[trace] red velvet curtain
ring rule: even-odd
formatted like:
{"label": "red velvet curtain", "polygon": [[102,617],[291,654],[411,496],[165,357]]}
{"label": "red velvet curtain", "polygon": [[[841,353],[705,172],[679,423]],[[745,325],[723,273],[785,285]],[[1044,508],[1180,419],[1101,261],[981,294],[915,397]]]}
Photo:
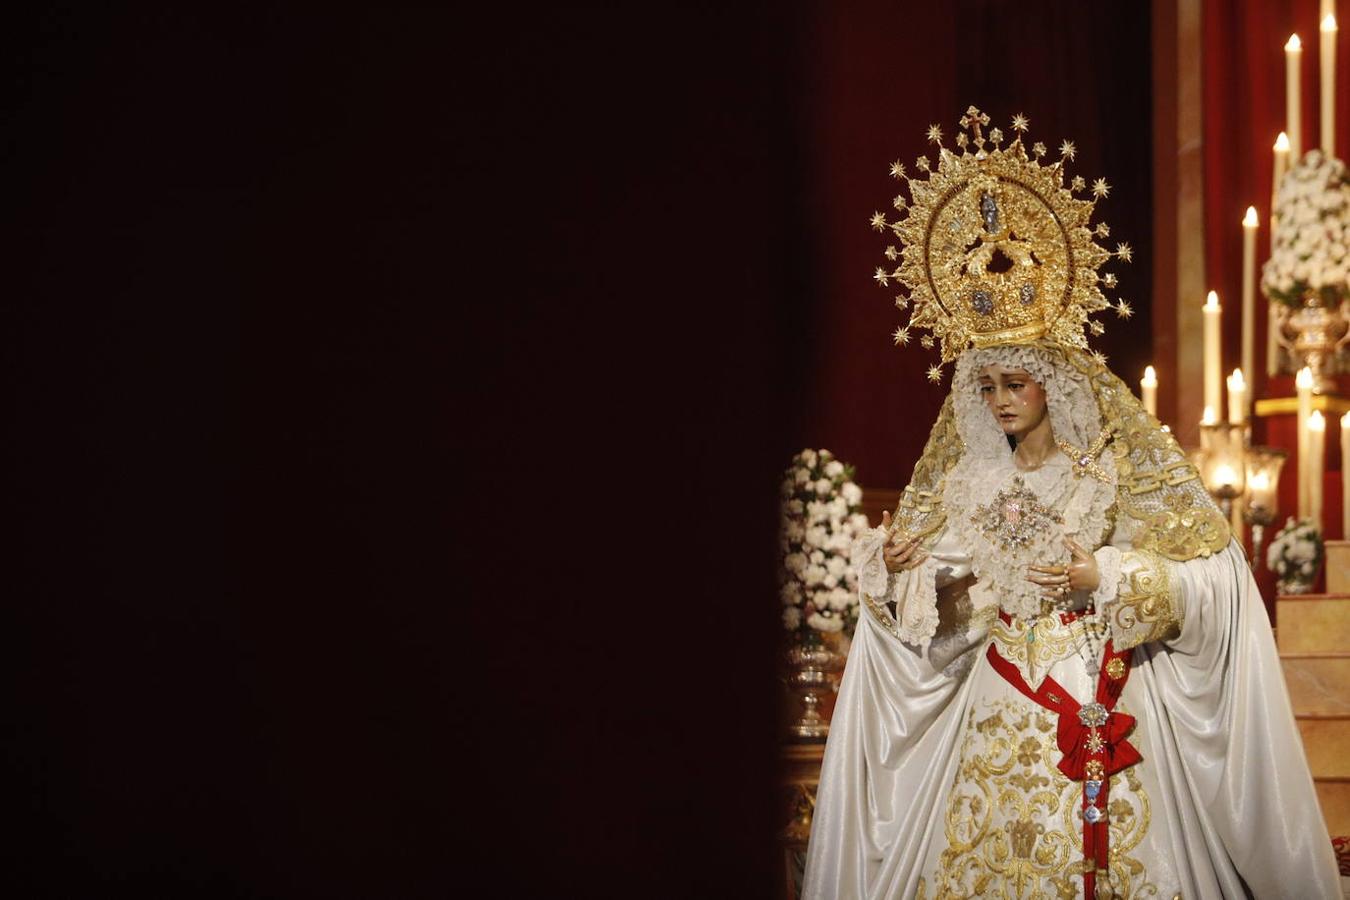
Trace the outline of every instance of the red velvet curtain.
{"label": "red velvet curtain", "polygon": [[858,467],[864,485],[893,488],[905,485],[950,384],[951,365],[938,386],[927,383],[923,371],[937,360],[935,351],[893,348],[890,335],[908,316],[893,306],[895,291],[877,288],[870,276],[888,242],[867,228],[873,210],[887,211],[898,184],[887,176],[888,163],[899,157],[911,171],[917,156],[933,149],[923,138],[929,123],[940,123],[949,141],[966,106],[977,105],[1007,132],[1010,118],[1021,111],[1031,119],[1030,138],[1056,148],[1063,138],[1075,141],[1079,154],[1069,170],[1090,180],[1104,176],[1113,188],[1096,216],[1112,226],[1111,241],[1128,241],[1136,250],[1134,265],[1112,267],[1121,280],[1118,295],[1130,299],[1137,313],[1128,323],[1108,316],[1106,335],[1093,341],[1127,382],[1136,382],[1150,356],[1151,179],[1149,4],[1117,5],[1052,2],[869,3],[822,4],[811,13],[803,103],[808,227],[812,228],[807,265],[817,300],[811,343],[813,363],[801,445],[829,448]]}

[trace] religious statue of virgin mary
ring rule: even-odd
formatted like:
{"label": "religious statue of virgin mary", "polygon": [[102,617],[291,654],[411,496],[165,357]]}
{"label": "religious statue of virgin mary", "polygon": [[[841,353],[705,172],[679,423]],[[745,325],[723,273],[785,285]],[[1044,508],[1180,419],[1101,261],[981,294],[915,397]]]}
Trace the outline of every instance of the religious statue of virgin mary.
{"label": "religious statue of virgin mary", "polygon": [[863,609],[838,696],[821,775],[802,892],[807,900],[907,898],[1340,898],[1338,870],[1288,701],[1270,625],[1242,549],[1177,442],[1086,346],[1116,278],[1098,271],[1111,258],[1129,262],[1129,245],[1101,246],[1110,229],[1089,223],[1103,180],[1087,199],[1081,177],[1066,183],[1067,141],[1055,163],[1043,163],[1045,146],[1022,144],[1028,121],[1017,115],[1010,144],[974,107],[962,119],[954,153],[931,128],[939,159],[895,201],[900,221],[874,216],[873,225],[898,237],[876,279],[905,287],[896,305],[913,307],[896,343],[908,343],[910,329],[927,329],[922,343],[955,364],[952,388],[897,509],[853,547]]}

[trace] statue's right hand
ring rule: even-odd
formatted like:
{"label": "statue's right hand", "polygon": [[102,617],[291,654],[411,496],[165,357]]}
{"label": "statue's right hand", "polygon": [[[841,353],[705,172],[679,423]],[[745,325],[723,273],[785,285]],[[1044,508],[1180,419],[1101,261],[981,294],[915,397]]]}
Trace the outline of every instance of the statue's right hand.
{"label": "statue's right hand", "polygon": [[917,535],[912,537],[901,532],[891,533],[891,520],[889,512],[883,512],[882,527],[889,535],[883,547],[883,558],[888,572],[895,573],[911,569],[922,563],[928,554],[920,548],[920,539]]}

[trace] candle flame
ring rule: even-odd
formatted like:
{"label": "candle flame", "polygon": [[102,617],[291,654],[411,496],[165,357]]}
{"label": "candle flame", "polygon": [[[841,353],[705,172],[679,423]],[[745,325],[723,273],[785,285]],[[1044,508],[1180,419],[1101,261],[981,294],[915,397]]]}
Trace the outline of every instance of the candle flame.
{"label": "candle flame", "polygon": [[1325,420],[1320,410],[1314,410],[1310,416],[1308,422],[1308,428],[1313,431],[1322,432],[1325,430]]}
{"label": "candle flame", "polygon": [[1201,425],[1213,425],[1217,424],[1217,417],[1212,406],[1204,406]]}
{"label": "candle flame", "polygon": [[1249,480],[1249,486],[1253,492],[1269,490],[1269,474],[1263,470],[1252,475]]}
{"label": "candle flame", "polygon": [[1296,387],[1299,389],[1311,389],[1313,385],[1313,377],[1310,368],[1306,366],[1300,369],[1296,377]]}
{"label": "candle flame", "polygon": [[1284,49],[1288,52],[1301,52],[1301,41],[1296,33],[1291,35]]}
{"label": "candle flame", "polygon": [[1240,368],[1236,368],[1227,380],[1227,385],[1230,392],[1242,391],[1246,388],[1244,377]]}
{"label": "candle flame", "polygon": [[1157,387],[1158,383],[1155,368],[1150,365],[1146,367],[1144,375],[1141,381],[1141,385],[1145,387]]}
{"label": "candle flame", "polygon": [[1221,486],[1233,486],[1237,481],[1235,468],[1227,463],[1223,463],[1216,466],[1214,473],[1214,480]]}
{"label": "candle flame", "polygon": [[1326,17],[1323,18],[1320,24],[1320,28],[1322,32],[1333,32],[1337,30],[1337,23],[1334,14],[1329,13]]}
{"label": "candle flame", "polygon": [[1275,152],[1280,153],[1288,153],[1290,149],[1290,142],[1286,132],[1280,132],[1274,145]]}
{"label": "candle flame", "polygon": [[1219,299],[1216,291],[1212,290],[1208,292],[1204,309],[1208,311],[1219,311]]}
{"label": "candle flame", "polygon": [[1245,216],[1242,222],[1243,226],[1249,228],[1254,228],[1258,227],[1259,221],[1257,212],[1255,206],[1248,206]]}

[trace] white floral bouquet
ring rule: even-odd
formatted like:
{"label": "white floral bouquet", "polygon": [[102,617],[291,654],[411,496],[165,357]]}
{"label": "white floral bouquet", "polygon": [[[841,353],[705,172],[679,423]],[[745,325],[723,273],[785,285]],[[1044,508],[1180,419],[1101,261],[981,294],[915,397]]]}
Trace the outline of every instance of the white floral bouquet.
{"label": "white floral bouquet", "polygon": [[1267,565],[1278,579],[1280,594],[1305,593],[1310,589],[1323,560],[1324,548],[1323,539],[1312,520],[1307,518],[1296,520],[1290,517],[1271,542],[1267,550]]}
{"label": "white floral bouquet", "polygon": [[1307,152],[1282,179],[1276,197],[1277,224],[1274,231],[1271,257],[1263,267],[1262,290],[1268,297],[1292,307],[1301,307],[1305,293],[1318,292],[1325,306],[1337,306],[1350,292],[1347,280],[1350,275],[1350,185],[1344,163],[1313,148]]}
{"label": "white floral bouquet", "polygon": [[818,637],[818,632],[853,632],[858,616],[858,585],[848,556],[853,540],[869,528],[867,517],[859,512],[863,492],[853,480],[854,468],[836,460],[828,450],[804,450],[796,455],[786,471],[780,488],[781,504],[780,548],[783,562],[780,572],[780,595],[783,605],[783,626],[806,641]]}

